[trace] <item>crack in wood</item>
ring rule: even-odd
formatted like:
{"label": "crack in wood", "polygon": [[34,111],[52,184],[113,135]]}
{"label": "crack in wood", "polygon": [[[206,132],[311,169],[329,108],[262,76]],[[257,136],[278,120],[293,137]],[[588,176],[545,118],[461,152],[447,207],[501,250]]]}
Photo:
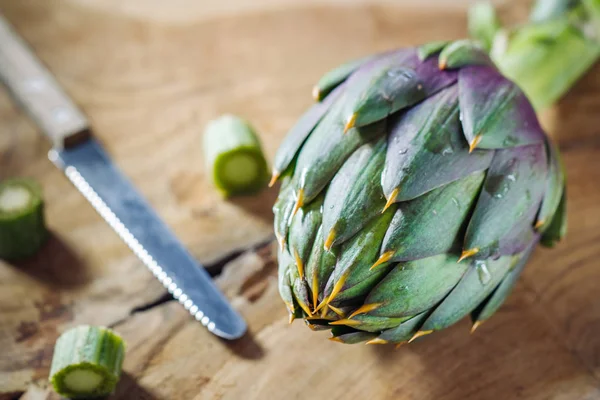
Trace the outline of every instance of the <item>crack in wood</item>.
{"label": "crack in wood", "polygon": [[[274,236],[266,240],[249,247],[243,250],[237,250],[220,258],[215,262],[206,265],[205,268],[210,274],[213,279],[219,278],[225,266],[233,262],[248,252],[257,252],[273,243],[275,239]],[[127,316],[116,321],[107,326],[113,328],[126,322],[132,317],[137,314],[149,311],[164,304],[175,300],[169,292],[165,290],[161,296],[152,301],[140,305],[132,309]],[[243,289],[249,289],[250,286],[256,286],[256,280],[267,278],[268,274],[263,271],[253,278],[252,282],[245,285]],[[251,291],[249,301],[255,301],[263,294],[265,287],[263,290]]]}
{"label": "crack in wood", "polygon": [[256,251],[263,247],[267,246],[275,240],[275,236],[273,235],[266,240],[257,243],[253,245],[248,247],[235,250],[225,255],[214,262],[209,264],[205,264],[205,268],[213,278],[217,278],[222,272],[224,267],[228,264],[232,262],[244,254],[250,251]]}

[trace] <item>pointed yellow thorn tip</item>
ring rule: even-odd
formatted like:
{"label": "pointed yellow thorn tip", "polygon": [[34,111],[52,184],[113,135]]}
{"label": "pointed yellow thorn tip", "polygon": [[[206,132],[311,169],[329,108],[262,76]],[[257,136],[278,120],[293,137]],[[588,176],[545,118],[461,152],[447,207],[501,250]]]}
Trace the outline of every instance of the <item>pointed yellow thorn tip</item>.
{"label": "pointed yellow thorn tip", "polygon": [[541,219],[543,220],[538,220],[535,225],[534,228],[537,229],[541,228],[545,223],[545,220]]}
{"label": "pointed yellow thorn tip", "polygon": [[375,338],[370,340],[365,343],[366,345],[383,344],[387,344],[388,342],[387,340],[378,338]]}
{"label": "pointed yellow thorn tip", "polygon": [[470,333],[472,334],[486,321],[477,320],[479,321],[475,321],[471,328]]}
{"label": "pointed yellow thorn tip", "polygon": [[413,342],[415,340],[420,337],[428,335],[434,332],[432,331],[434,330],[429,330],[425,331],[419,331],[414,334],[408,342],[409,343]]}
{"label": "pointed yellow thorn tip", "polygon": [[320,101],[321,99],[321,93],[320,89],[318,85],[315,85],[312,89],[312,96],[315,101]]}
{"label": "pointed yellow thorn tip", "polygon": [[298,301],[298,303],[304,312],[310,317],[314,316],[307,304],[303,303],[302,301]]}
{"label": "pointed yellow thorn tip", "polygon": [[290,312],[289,317],[288,323],[291,324],[292,324],[295,319],[295,316],[292,312],[291,314]]}
{"label": "pointed yellow thorn tip", "polygon": [[383,214],[389,207],[390,207],[395,203],[399,193],[399,188],[395,188],[392,192],[387,199],[387,201],[382,211]]}
{"label": "pointed yellow thorn tip", "polygon": [[327,304],[330,304],[339,293],[342,289],[348,276],[350,271],[349,270],[344,273],[336,283],[333,288],[331,293],[327,300]]}
{"label": "pointed yellow thorn tip", "polygon": [[344,134],[346,133],[355,126],[357,115],[355,112],[348,120],[344,128]]}
{"label": "pointed yellow thorn tip", "polygon": [[335,342],[344,344],[343,340],[342,340],[338,337],[331,337],[327,339],[334,342]]}
{"label": "pointed yellow thorn tip", "polygon": [[335,313],[342,318],[345,318],[346,316],[344,312],[340,309],[329,304],[327,306]]}
{"label": "pointed yellow thorn tip", "polygon": [[325,298],[315,309],[315,313],[322,309],[326,306],[328,302],[328,298]]}
{"label": "pointed yellow thorn tip", "polygon": [[440,59],[439,62],[438,66],[440,70],[445,70],[447,67],[447,60],[443,59]]}
{"label": "pointed yellow thorn tip", "polygon": [[395,349],[397,350],[403,346],[408,343],[408,341],[405,341],[398,343],[395,345]]}
{"label": "pointed yellow thorn tip", "polygon": [[480,134],[476,135],[471,143],[470,142],[469,149],[469,153],[472,153],[476,148],[479,144],[481,142],[482,136],[483,135]]}
{"label": "pointed yellow thorn tip", "polygon": [[276,240],[280,248],[280,250],[283,250],[285,247],[285,238],[276,233],[275,232]]}
{"label": "pointed yellow thorn tip", "polygon": [[304,189],[299,189],[297,195],[296,199],[296,203],[293,210],[292,215],[293,216],[296,214],[299,209],[303,206],[304,202]]}
{"label": "pointed yellow thorn tip", "polygon": [[279,241],[280,249],[283,251],[285,247],[286,243],[286,242],[285,238],[281,238]]}
{"label": "pointed yellow thorn tip", "polygon": [[295,248],[294,250],[294,256],[295,260],[299,275],[301,279],[304,279],[304,265],[302,260],[297,250]]}
{"label": "pointed yellow thorn tip", "polygon": [[324,249],[327,251],[331,250],[331,249],[336,238],[336,233],[335,229],[332,229],[329,233],[325,241],[324,245]]}
{"label": "pointed yellow thorn tip", "polygon": [[271,179],[268,186],[271,187],[273,187],[275,183],[276,183],[280,176],[280,172],[275,170],[273,170]]}
{"label": "pointed yellow thorn tip", "polygon": [[315,313],[318,303],[318,287],[319,289],[318,280],[318,274],[314,273],[312,285],[313,306],[313,309],[315,309]]}
{"label": "pointed yellow thorn tip", "polygon": [[[329,309],[328,308],[326,303],[323,302],[322,304],[324,305],[321,311],[320,316],[321,317],[325,319]],[[317,311],[319,310],[315,310],[315,313],[319,312]]]}
{"label": "pointed yellow thorn tip", "polygon": [[457,262],[459,263],[464,260],[478,253],[479,252],[479,248],[472,248],[474,249],[465,250],[462,252],[460,257]]}
{"label": "pointed yellow thorn tip", "polygon": [[285,304],[290,314],[294,314],[295,310],[293,304],[291,303],[285,302]]}
{"label": "pointed yellow thorn tip", "polygon": [[393,257],[394,253],[394,251],[390,251],[383,253],[375,263],[371,266],[369,270],[371,271],[378,267],[379,266],[389,261]]}
{"label": "pointed yellow thorn tip", "polygon": [[349,319],[350,319],[358,315],[367,313],[376,309],[382,306],[384,304],[382,303],[375,303],[371,304],[365,304],[353,312],[349,317]]}
{"label": "pointed yellow thorn tip", "polygon": [[328,323],[330,324],[328,325],[337,325],[356,326],[361,324],[361,322],[360,321],[348,319],[340,319],[340,320]]}

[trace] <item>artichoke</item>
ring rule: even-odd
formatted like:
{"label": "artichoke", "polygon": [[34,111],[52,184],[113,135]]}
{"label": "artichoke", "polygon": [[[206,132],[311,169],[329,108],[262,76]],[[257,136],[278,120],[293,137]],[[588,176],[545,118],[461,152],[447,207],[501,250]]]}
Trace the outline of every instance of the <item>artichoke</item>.
{"label": "artichoke", "polygon": [[290,131],[276,155],[272,184],[281,180],[281,190],[274,207],[276,236],[279,244],[279,290],[292,319],[301,317],[312,330],[331,329],[332,340],[345,343],[403,343],[450,326],[470,313],[475,328],[501,307],[538,242],[551,246],[565,234],[565,179],[558,151],[542,130],[530,102],[516,84],[504,77],[477,43],[464,40],[450,43],[440,42],[380,54],[342,65],[324,76],[313,90],[317,101]]}

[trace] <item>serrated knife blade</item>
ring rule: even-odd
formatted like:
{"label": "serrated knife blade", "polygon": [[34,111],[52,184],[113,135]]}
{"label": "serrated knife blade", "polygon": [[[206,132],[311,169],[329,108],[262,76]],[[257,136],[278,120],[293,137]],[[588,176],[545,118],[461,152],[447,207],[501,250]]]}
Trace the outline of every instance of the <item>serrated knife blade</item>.
{"label": "serrated knife blade", "polygon": [[4,18],[0,15],[0,74],[4,83],[53,143],[53,148],[49,153],[50,160],[65,173],[67,177],[101,216],[176,299],[199,321],[211,332],[220,337],[232,340],[243,336],[247,328],[245,321],[230,305],[225,297],[216,287],[206,271],[190,254],[142,196],[112,162],[100,144],[92,137],[86,117],[68,97],[48,71]]}

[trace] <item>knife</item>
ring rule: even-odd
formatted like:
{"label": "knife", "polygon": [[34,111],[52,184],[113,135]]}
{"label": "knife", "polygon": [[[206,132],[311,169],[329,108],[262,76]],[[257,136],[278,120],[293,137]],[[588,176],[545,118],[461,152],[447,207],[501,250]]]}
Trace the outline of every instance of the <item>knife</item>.
{"label": "knife", "polygon": [[242,337],[247,328],[243,319],[230,305],[225,297],[216,287],[205,269],[198,264],[134,187],[112,162],[98,141],[94,139],[87,118],[68,97],[50,73],[35,56],[24,41],[0,14],[0,76],[9,90],[54,145],[48,157],[67,177],[103,218],[173,296],[199,321],[211,332],[220,337],[232,340]]}

